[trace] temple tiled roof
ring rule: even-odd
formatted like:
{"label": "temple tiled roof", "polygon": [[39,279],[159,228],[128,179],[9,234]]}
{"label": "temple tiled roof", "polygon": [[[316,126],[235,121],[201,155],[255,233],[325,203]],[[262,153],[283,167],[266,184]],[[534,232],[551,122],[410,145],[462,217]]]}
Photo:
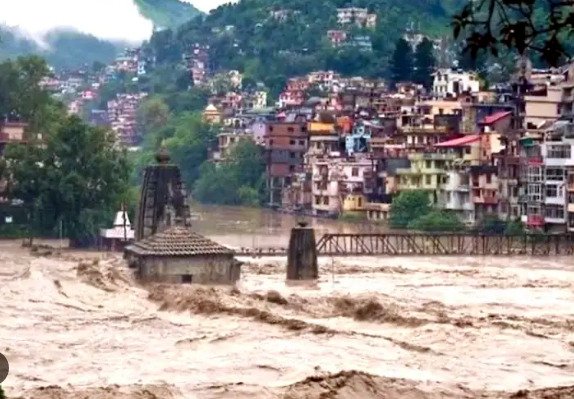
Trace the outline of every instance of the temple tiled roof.
{"label": "temple tiled roof", "polygon": [[207,238],[195,233],[188,228],[181,226],[174,226],[164,231],[127,247],[126,252],[141,256],[189,256],[212,255],[234,255],[232,250],[212,241]]}

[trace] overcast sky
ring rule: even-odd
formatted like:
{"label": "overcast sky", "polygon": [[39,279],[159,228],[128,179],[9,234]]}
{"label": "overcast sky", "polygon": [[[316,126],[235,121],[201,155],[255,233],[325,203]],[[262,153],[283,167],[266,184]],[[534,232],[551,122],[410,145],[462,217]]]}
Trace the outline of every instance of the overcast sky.
{"label": "overcast sky", "polygon": [[[140,16],[136,7],[131,0],[0,0],[0,24],[19,27],[26,32],[38,37],[44,32],[57,27],[70,27],[106,39],[120,39],[134,41],[139,41],[149,38],[152,30],[152,24]],[[204,11],[208,11],[229,0],[183,0],[194,4],[198,8]]]}

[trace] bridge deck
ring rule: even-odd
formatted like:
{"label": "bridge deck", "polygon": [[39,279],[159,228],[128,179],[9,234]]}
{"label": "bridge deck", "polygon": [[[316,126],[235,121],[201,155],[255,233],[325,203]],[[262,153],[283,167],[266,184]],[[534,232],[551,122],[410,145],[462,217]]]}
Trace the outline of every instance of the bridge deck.
{"label": "bridge deck", "polygon": [[[384,233],[386,234],[324,234],[317,243],[318,256],[382,256],[386,255],[399,256],[428,255],[489,256],[509,256],[514,255],[543,256],[574,255],[574,236],[570,234],[538,235],[517,235],[513,236],[503,235],[455,234]],[[243,248],[237,251],[237,255],[253,256],[283,256],[287,254],[287,248]]]}

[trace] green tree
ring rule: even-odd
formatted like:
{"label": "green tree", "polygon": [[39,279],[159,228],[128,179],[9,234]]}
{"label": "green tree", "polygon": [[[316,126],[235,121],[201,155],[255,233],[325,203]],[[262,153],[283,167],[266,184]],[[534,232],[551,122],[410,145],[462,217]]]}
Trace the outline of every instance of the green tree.
{"label": "green tree", "polygon": [[159,129],[165,126],[169,119],[170,115],[170,111],[168,106],[162,98],[155,96],[143,102],[140,106],[137,113],[137,120],[141,130],[146,134],[150,131]]}
{"label": "green tree", "polygon": [[6,399],[5,393],[4,392],[1,386],[0,387],[0,399]]}
{"label": "green tree", "polygon": [[260,147],[255,144],[252,140],[246,139],[242,139],[230,150],[229,159],[226,164],[234,178],[239,182],[240,186],[246,186],[255,187],[261,182],[261,178],[265,171],[265,164]]}
{"label": "green tree", "polygon": [[32,143],[27,146],[9,146],[6,154],[10,174],[14,179],[13,197],[23,200],[33,221],[33,226],[44,232],[56,230],[61,223],[66,235],[79,245],[91,243],[97,232],[119,206],[121,196],[128,187],[129,167],[124,150],[119,150],[112,132],[86,125],[78,117],[67,117],[57,130],[46,137],[42,143]]}
{"label": "green tree", "polygon": [[425,88],[430,89],[432,86],[433,79],[432,74],[434,70],[436,62],[434,55],[434,49],[433,44],[426,36],[418,45],[415,52],[415,66],[413,76],[413,80],[417,83],[424,85]]}
{"label": "green tree", "polygon": [[498,216],[494,214],[490,215],[485,215],[477,224],[477,229],[480,233],[487,234],[504,234],[506,227],[506,222],[500,220]]}
{"label": "green tree", "polygon": [[217,133],[217,128],[203,122],[201,113],[184,113],[179,115],[173,123],[175,129],[173,136],[166,140],[166,144],[175,163],[180,166],[183,177],[186,182],[188,187],[192,187],[196,180],[199,178],[201,165],[208,159],[209,151],[215,144]]}
{"label": "green tree", "polygon": [[50,98],[49,93],[42,89],[39,84],[42,79],[50,73],[50,72],[44,60],[36,56],[19,57],[16,61],[6,61],[0,65],[0,117],[18,118],[24,120],[30,125],[28,130],[36,132],[46,128],[45,123],[53,103]]}
{"label": "green tree", "polygon": [[398,196],[393,199],[390,212],[390,222],[392,227],[397,228],[406,228],[410,223],[427,214],[431,211],[429,195],[426,191],[419,190],[401,192]]}
{"label": "green tree", "polygon": [[407,81],[411,80],[413,72],[413,56],[410,44],[405,39],[399,39],[396,43],[395,49],[390,64],[390,73],[392,82],[395,84],[402,81]]}
{"label": "green tree", "polygon": [[464,225],[455,214],[442,210],[434,210],[429,213],[418,218],[407,225],[409,229],[431,232],[445,232],[464,231]]}
{"label": "green tree", "polygon": [[520,220],[514,220],[516,221],[511,221],[507,223],[504,232],[505,235],[521,235],[525,234],[525,231],[524,226]]}
{"label": "green tree", "polygon": [[202,166],[200,176],[194,187],[194,195],[200,202],[217,204],[259,206],[263,197],[265,163],[262,155],[261,148],[249,139],[242,139],[231,149],[225,162],[217,166],[210,162]]}
{"label": "green tree", "polygon": [[210,162],[205,162],[201,168],[201,177],[195,182],[193,193],[194,198],[197,198],[200,202],[223,205],[240,205],[238,194],[239,184],[228,171],[225,167],[216,165]]}

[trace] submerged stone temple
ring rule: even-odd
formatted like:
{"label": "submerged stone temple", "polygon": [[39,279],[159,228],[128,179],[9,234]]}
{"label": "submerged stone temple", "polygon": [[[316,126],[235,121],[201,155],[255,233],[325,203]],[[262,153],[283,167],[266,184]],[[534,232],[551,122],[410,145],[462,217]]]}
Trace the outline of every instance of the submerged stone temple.
{"label": "submerged stone temple", "polygon": [[136,223],[136,242],[125,249],[125,257],[130,267],[136,269],[138,278],[147,282],[217,284],[234,284],[240,277],[240,262],[235,260],[233,251],[192,231],[190,220],[190,210],[178,167],[170,163],[170,156],[163,147],[156,156],[157,164],[149,166],[145,169],[144,182],[142,187]]}

